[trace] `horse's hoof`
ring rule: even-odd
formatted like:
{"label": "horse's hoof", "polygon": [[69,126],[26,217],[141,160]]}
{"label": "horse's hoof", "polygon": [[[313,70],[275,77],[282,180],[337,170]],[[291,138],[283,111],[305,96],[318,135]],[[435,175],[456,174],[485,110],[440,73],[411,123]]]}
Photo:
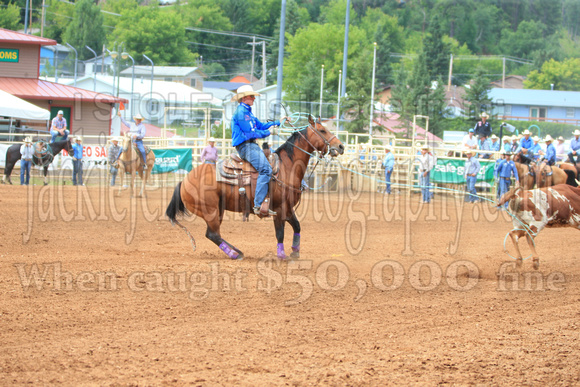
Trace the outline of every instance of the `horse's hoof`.
{"label": "horse's hoof", "polygon": [[300,257],[300,252],[295,251],[290,254],[290,258],[295,259],[299,259]]}
{"label": "horse's hoof", "polygon": [[540,265],[539,260],[540,259],[535,260],[537,259],[534,259],[533,264],[533,268],[536,270],[538,270]]}
{"label": "horse's hoof", "polygon": [[232,258],[232,260],[236,260],[239,261],[243,260],[245,256],[243,255],[245,254],[242,253],[238,254],[238,256],[234,258]]}
{"label": "horse's hoof", "polygon": [[518,258],[516,261],[516,266],[517,268],[521,268],[523,264],[523,260],[522,258]]}
{"label": "horse's hoof", "polygon": [[287,258],[286,254],[285,253],[283,254],[279,254],[277,255],[278,259],[282,260],[286,260]]}

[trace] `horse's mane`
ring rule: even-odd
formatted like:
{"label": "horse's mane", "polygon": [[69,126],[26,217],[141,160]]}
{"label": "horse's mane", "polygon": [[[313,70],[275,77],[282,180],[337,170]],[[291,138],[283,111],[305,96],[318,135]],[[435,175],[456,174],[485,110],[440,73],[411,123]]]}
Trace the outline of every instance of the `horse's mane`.
{"label": "horse's mane", "polygon": [[276,149],[275,153],[281,156],[281,151],[285,151],[291,161],[293,160],[295,144],[297,140],[301,138],[306,136],[307,128],[306,128],[299,131],[295,131],[287,140],[286,142]]}

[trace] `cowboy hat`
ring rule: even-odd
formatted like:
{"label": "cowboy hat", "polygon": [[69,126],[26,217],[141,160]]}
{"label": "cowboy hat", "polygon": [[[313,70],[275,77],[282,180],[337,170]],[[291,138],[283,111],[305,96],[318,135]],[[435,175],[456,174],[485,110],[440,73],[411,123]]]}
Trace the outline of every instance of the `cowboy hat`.
{"label": "cowboy hat", "polygon": [[145,119],[139,114],[137,114],[133,117],[134,119],[135,120],[141,120]]}
{"label": "cowboy hat", "polygon": [[385,150],[389,150],[390,151],[392,150],[392,146],[390,144],[386,144],[385,146]]}
{"label": "cowboy hat", "polygon": [[113,137],[109,140],[111,141],[115,141],[119,142],[120,140],[120,138],[116,136],[114,137]]}
{"label": "cowboy hat", "polygon": [[463,153],[468,154],[472,154],[474,153],[473,149],[469,148],[464,148]]}
{"label": "cowboy hat", "polygon": [[549,134],[545,137],[544,141],[547,142],[552,142],[553,140],[553,139]]}
{"label": "cowboy hat", "polygon": [[420,147],[420,149],[424,150],[422,149],[428,150],[429,148],[428,144],[427,143]]}
{"label": "cowboy hat", "polygon": [[511,136],[504,136],[503,139],[504,143],[506,141],[512,141],[512,140]]}
{"label": "cowboy hat", "polygon": [[535,136],[532,138],[534,142],[537,142],[541,139],[537,136]]}
{"label": "cowboy hat", "polygon": [[216,141],[214,137],[210,137],[208,141],[209,142],[215,142]]}
{"label": "cowboy hat", "polygon": [[574,136],[580,136],[580,130],[576,129],[573,133]]}
{"label": "cowboy hat", "polygon": [[75,141],[79,141],[82,142],[83,141],[81,136],[77,136],[75,139]]}
{"label": "cowboy hat", "polygon": [[32,141],[31,137],[27,137],[24,139],[24,143],[30,143],[31,145]]}
{"label": "cowboy hat", "polygon": [[64,112],[61,110],[60,109],[57,113],[57,115],[64,115]]}
{"label": "cowboy hat", "polygon": [[522,135],[531,135],[531,132],[527,129],[525,130],[524,131],[523,133],[522,131]]}
{"label": "cowboy hat", "polygon": [[559,136],[557,140],[559,141],[563,141],[562,142],[566,140],[562,137],[564,136]]}
{"label": "cowboy hat", "polygon": [[498,139],[499,137],[494,134],[492,134],[490,138],[493,139]]}
{"label": "cowboy hat", "polygon": [[483,117],[488,118],[489,117],[487,113],[486,112],[482,112],[480,116],[483,118]]}
{"label": "cowboy hat", "polygon": [[236,101],[238,102],[244,97],[253,95],[254,96],[260,96],[260,94],[253,90],[253,89],[252,85],[247,84],[249,85],[244,85],[238,88],[236,94],[232,97],[232,101]]}

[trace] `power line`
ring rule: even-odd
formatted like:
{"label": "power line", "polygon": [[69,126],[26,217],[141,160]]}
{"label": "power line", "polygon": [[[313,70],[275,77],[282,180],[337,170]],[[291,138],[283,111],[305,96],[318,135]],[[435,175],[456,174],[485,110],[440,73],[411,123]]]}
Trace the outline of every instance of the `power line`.
{"label": "power line", "polygon": [[251,50],[247,50],[230,47],[227,47],[209,44],[199,43],[197,42],[185,41],[186,43],[191,44],[205,46],[223,49],[233,50],[238,51],[247,52],[251,52]]}
{"label": "power line", "polygon": [[255,37],[263,40],[272,41],[275,39],[257,34],[253,34],[238,32],[228,32],[216,30],[207,29],[192,27],[185,27],[185,29],[190,31],[208,33],[222,35],[230,36],[247,38],[251,38]]}

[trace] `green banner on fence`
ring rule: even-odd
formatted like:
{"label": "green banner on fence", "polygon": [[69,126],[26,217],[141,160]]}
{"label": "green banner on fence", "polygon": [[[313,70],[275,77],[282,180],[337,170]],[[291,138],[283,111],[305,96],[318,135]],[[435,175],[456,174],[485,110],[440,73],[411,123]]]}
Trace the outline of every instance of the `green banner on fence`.
{"label": "green banner on fence", "polygon": [[[464,172],[465,160],[458,160],[438,159],[437,164],[432,171],[430,180],[437,183],[458,184],[464,184],[466,181],[464,177]],[[477,177],[477,181],[493,182],[494,178],[494,169],[495,161],[487,161],[479,160],[481,167]]]}
{"label": "green banner on fence", "polygon": [[191,149],[154,149],[153,151],[155,155],[155,164],[152,173],[156,174],[172,172],[179,170],[192,171],[192,153]]}

